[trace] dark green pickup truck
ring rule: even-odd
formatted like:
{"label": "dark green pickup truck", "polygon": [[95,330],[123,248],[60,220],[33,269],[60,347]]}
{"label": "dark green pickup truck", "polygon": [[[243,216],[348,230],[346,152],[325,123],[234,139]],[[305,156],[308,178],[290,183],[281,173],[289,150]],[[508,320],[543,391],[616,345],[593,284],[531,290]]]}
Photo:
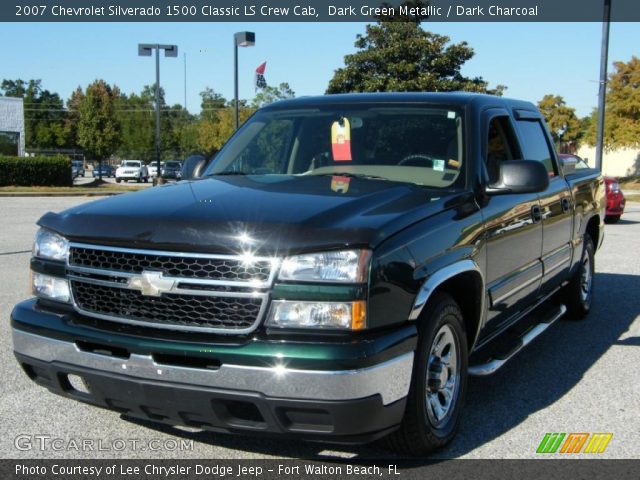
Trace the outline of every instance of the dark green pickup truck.
{"label": "dark green pickup truck", "polygon": [[469,375],[487,375],[495,371],[564,314],[580,319],[590,311],[593,287],[594,255],[603,238],[604,183],[600,173],[591,169],[564,175],[542,116],[531,103],[475,94],[357,94],[288,100],[260,109],[209,163],[196,157],[186,181],[93,202],[41,217],[31,263],[34,298],[18,304],[11,315],[15,356],[29,378],[58,394],[139,418],[224,432],[290,436],[309,440],[357,443],[388,436],[391,445],[405,454],[422,454],[448,443],[457,431]]}

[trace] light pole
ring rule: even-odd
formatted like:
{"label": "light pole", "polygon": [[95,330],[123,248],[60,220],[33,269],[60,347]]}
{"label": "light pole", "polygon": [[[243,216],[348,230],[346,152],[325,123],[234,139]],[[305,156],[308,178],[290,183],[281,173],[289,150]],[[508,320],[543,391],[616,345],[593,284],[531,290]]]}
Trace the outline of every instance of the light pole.
{"label": "light pole", "polygon": [[157,165],[156,178],[157,184],[163,183],[161,180],[161,172],[160,168],[161,152],[160,127],[160,55],[159,57],[160,50],[164,50],[165,57],[177,57],[178,53],[178,49],[177,45],[145,44],[138,44],[138,56],[151,56],[154,49],[156,52],[156,71],[155,94],[156,126],[156,159]]}
{"label": "light pole", "polygon": [[238,71],[238,47],[249,47],[255,45],[255,32],[238,32],[234,34],[234,126],[236,131],[239,126],[239,105],[238,107],[239,100]]}
{"label": "light pole", "polygon": [[597,139],[596,146],[596,157],[595,168],[602,171],[602,166],[604,139],[605,117],[606,92],[607,86],[607,74],[609,35],[611,8],[611,0],[604,0],[603,27],[602,34],[600,78],[598,105]]}

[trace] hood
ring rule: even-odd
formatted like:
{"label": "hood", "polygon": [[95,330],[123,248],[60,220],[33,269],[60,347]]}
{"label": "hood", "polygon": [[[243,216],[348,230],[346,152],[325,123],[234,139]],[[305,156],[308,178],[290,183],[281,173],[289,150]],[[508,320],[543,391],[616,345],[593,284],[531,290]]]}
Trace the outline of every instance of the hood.
{"label": "hood", "polygon": [[325,176],[221,176],[175,183],[87,203],[56,214],[48,213],[40,219],[39,224],[55,231],[74,241],[130,247],[218,253],[238,252],[241,238],[255,253],[272,254],[310,250],[365,246],[375,248],[383,239],[412,224],[444,209],[456,196],[410,184],[379,180]]}

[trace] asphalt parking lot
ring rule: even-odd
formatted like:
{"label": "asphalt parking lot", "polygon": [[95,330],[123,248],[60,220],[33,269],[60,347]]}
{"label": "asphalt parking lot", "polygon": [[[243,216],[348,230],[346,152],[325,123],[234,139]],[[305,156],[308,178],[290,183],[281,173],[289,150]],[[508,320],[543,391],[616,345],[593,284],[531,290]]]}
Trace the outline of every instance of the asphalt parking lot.
{"label": "asphalt parking lot", "polygon": [[[433,457],[498,458],[536,458],[535,450],[546,432],[610,432],[614,434],[605,453],[597,458],[640,458],[640,252],[640,203],[628,203],[626,213],[618,224],[607,226],[604,246],[596,257],[596,300],[590,316],[583,322],[560,321],[493,377],[471,379],[462,427],[454,443]],[[13,305],[28,296],[28,267],[32,238],[36,230],[35,222],[45,211],[57,211],[85,202],[87,198],[0,198],[0,216],[3,225],[0,241],[0,317],[0,407],[4,435],[0,435],[0,458],[64,457],[127,458],[221,458],[316,457],[379,458],[391,455],[379,445],[348,447],[225,435],[168,427],[124,419],[117,413],[105,411],[56,396],[30,382],[13,359],[8,317]],[[39,449],[36,442],[31,450],[17,449],[15,439],[21,435],[43,435],[63,440],[58,445],[66,445],[86,439],[98,440],[105,449],[91,451]],[[182,451],[164,442],[178,438],[194,440],[192,449]],[[126,440],[127,448],[116,450],[116,440]],[[149,450],[150,439],[163,448]],[[131,439],[136,440],[137,449],[133,449]]]}

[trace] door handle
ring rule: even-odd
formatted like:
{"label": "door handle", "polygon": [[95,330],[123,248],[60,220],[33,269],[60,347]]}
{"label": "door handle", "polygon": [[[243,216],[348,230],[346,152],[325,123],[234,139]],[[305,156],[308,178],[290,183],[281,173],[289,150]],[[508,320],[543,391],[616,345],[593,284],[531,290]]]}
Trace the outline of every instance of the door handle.
{"label": "door handle", "polygon": [[534,223],[537,223],[541,222],[542,218],[542,213],[540,205],[533,205],[531,208],[531,217]]}
{"label": "door handle", "polygon": [[567,212],[570,210],[571,206],[571,202],[569,198],[568,197],[564,197],[561,201],[562,212]]}

